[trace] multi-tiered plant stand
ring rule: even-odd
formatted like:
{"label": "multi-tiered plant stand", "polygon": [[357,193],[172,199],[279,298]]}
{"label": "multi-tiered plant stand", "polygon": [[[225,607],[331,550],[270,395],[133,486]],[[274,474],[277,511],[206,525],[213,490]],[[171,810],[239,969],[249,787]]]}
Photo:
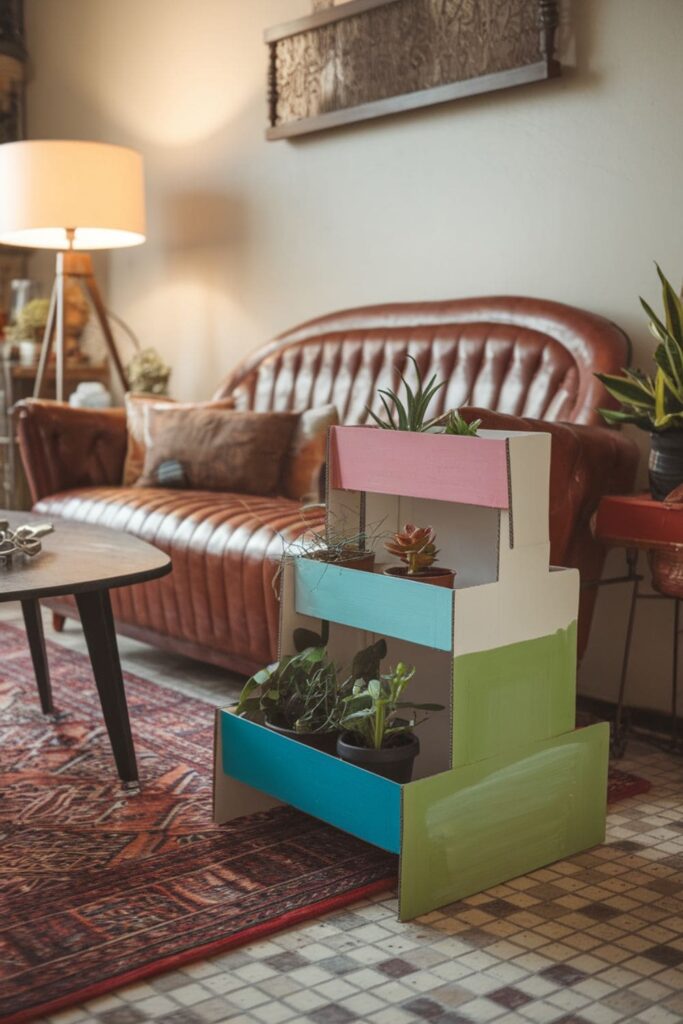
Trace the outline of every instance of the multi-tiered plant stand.
{"label": "multi-tiered plant stand", "polygon": [[455,590],[385,575],[338,567],[303,557],[287,560],[282,581],[280,637],[281,655],[293,653],[292,632],[298,625],[320,631],[320,619],[330,622],[328,651],[341,666],[348,666],[355,652],[381,635],[389,642],[387,665],[402,660],[418,668],[410,689],[415,700],[443,703],[450,710],[433,714],[420,730],[421,749],[413,781],[403,786],[236,716],[229,708],[217,711],[215,775],[215,819],[219,822],[285,802],[400,856],[400,918],[408,919],[594,845],[604,839],[608,742],[606,723],[575,730],[576,626],[579,584],[578,571],[549,567],[548,509],[550,438],[547,434],[482,431],[479,438],[407,433],[361,427],[338,427],[330,429],[328,526],[337,535],[389,533],[408,521],[436,528],[441,564],[457,570]]}

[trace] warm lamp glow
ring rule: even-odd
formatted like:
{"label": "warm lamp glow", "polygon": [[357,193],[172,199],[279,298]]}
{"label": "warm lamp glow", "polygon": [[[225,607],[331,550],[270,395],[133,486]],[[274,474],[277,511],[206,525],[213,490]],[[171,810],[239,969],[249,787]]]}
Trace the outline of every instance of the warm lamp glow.
{"label": "warm lamp glow", "polygon": [[129,148],[93,142],[40,140],[0,144],[0,243],[34,248],[69,249],[69,235],[73,232],[73,248],[79,250],[108,249],[138,245],[145,241],[145,218],[143,164],[141,155]]}

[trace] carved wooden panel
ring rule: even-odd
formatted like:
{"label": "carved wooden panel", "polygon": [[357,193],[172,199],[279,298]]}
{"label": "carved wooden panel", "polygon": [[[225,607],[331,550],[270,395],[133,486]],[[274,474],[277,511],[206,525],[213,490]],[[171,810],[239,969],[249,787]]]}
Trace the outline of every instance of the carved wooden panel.
{"label": "carved wooden panel", "polygon": [[318,7],[313,14],[265,32],[269,51],[269,138],[281,138],[517,84],[546,79],[559,73],[559,66],[553,58],[553,42],[557,19],[557,0],[349,0],[336,6]]}

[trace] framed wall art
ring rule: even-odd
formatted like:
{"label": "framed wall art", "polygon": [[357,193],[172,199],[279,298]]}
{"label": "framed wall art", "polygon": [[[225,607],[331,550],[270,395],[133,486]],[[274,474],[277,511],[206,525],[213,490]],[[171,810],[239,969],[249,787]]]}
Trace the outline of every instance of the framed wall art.
{"label": "framed wall art", "polygon": [[286,138],[522,84],[547,80],[560,74],[560,64],[555,58],[555,37],[558,21],[558,0],[351,0],[336,4],[315,0],[311,14],[267,30],[264,37],[269,51],[268,94],[269,125],[265,136],[270,140]]}

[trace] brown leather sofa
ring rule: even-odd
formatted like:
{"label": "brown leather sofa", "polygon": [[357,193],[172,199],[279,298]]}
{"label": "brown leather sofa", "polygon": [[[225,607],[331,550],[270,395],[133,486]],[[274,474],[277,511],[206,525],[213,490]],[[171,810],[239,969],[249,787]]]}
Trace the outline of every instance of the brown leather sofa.
{"label": "brown leather sofa", "polygon": [[[215,397],[233,395],[238,409],[302,409],[334,402],[344,423],[364,422],[367,403],[377,410],[376,388],[395,384],[410,352],[423,370],[448,380],[432,411],[472,404],[487,427],[546,430],[552,434],[551,505],[552,562],[580,568],[583,579],[599,577],[604,552],[591,535],[590,520],[602,494],[631,490],[637,462],[637,447],[624,436],[602,425],[596,407],[609,402],[593,371],[614,372],[629,363],[629,341],[622,331],[606,319],[559,303],[518,297],[499,297],[438,302],[404,303],[351,309],[310,321],[284,334],[245,360],[225,381]],[[120,487],[126,444],[124,411],[95,412],[31,399],[18,406],[18,430],[23,460],[37,511],[50,517],[96,523],[127,531],[160,546],[172,556],[174,571],[162,580],[111,592],[118,631],[247,674],[274,657],[277,628],[277,606],[271,583],[284,536],[294,537],[303,524],[300,506],[287,498]],[[583,593],[579,648],[585,645],[595,591]],[[52,604],[61,615],[76,613],[63,601]]]}

